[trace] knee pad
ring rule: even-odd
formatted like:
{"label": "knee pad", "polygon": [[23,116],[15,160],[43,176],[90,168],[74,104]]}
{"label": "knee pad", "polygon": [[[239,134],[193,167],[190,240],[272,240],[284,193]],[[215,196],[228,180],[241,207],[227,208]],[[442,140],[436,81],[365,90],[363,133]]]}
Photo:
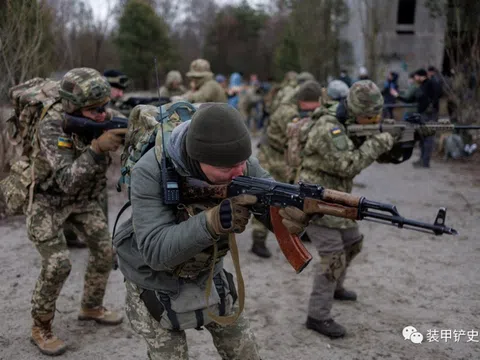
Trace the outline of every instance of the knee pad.
{"label": "knee pad", "polygon": [[346,259],[347,267],[353,259],[361,252],[363,245],[363,235],[361,240],[350,245],[345,248]]}
{"label": "knee pad", "polygon": [[45,270],[49,275],[47,276],[54,279],[59,280],[65,280],[69,276],[71,269],[71,263],[68,256],[68,252],[64,251],[54,253],[44,262]]}
{"label": "knee pad", "polygon": [[320,255],[320,267],[322,272],[328,280],[332,282],[336,281],[340,278],[346,267],[346,256],[345,252],[340,252],[336,253],[332,253]]}

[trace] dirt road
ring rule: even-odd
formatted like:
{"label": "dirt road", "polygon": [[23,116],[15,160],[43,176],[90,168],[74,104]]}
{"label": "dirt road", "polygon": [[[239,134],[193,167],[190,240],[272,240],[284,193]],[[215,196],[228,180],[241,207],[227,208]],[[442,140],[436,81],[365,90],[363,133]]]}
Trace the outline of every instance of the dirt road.
{"label": "dirt road", "polygon": [[[364,251],[355,259],[345,285],[358,292],[358,302],[351,304],[335,303],[333,310],[334,318],[348,329],[347,338],[332,341],[305,328],[306,311],[317,255],[311,245],[306,244],[315,257],[311,264],[298,276],[291,270],[271,235],[267,244],[274,252],[270,260],[261,260],[248,252],[251,243],[249,230],[238,237],[247,294],[246,310],[256,334],[263,359],[287,360],[334,359],[392,359],[413,360],[480,359],[480,316],[480,172],[479,163],[446,163],[434,161],[430,170],[414,170],[410,162],[396,166],[375,164],[357,177],[354,192],[376,200],[394,203],[403,215],[432,223],[438,207],[448,206],[448,224],[458,229],[461,235],[439,237],[366,222],[361,222],[361,229],[365,236]],[[0,311],[0,359],[44,359],[29,341],[30,321],[30,297],[40,266],[40,259],[27,237],[23,217],[0,222],[0,296],[2,300]],[[78,322],[76,318],[81,296],[87,250],[72,250],[73,268],[58,301],[54,329],[69,345],[69,351],[57,359],[88,360],[113,359],[146,359],[144,340],[133,333],[127,321],[119,327],[102,327],[92,322]],[[207,331],[187,331],[191,359],[202,360],[219,359]],[[108,307],[123,308],[125,292],[121,273],[117,271],[111,273],[105,302]],[[425,337],[421,345],[403,339],[402,328],[413,325]],[[110,226],[124,199],[112,188],[110,199]],[[427,337],[427,330],[438,331],[438,343]],[[454,330],[466,332],[454,340]],[[229,257],[226,262],[229,270],[234,270]],[[112,183],[116,182],[116,175],[111,177]]]}

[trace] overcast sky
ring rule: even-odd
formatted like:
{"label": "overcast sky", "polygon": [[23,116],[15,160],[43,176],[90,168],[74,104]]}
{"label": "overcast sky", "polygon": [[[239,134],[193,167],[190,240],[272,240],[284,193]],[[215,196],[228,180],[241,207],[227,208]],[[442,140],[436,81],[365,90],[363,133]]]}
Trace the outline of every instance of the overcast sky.
{"label": "overcast sky", "polygon": [[[113,7],[117,1],[115,0],[86,0],[86,2],[90,4],[93,10],[95,17],[101,19],[105,19],[107,14],[108,6],[109,1],[110,5],[113,9]],[[237,4],[241,2],[241,0],[215,0],[219,4]],[[262,3],[264,0],[247,0],[252,6],[258,3]]]}

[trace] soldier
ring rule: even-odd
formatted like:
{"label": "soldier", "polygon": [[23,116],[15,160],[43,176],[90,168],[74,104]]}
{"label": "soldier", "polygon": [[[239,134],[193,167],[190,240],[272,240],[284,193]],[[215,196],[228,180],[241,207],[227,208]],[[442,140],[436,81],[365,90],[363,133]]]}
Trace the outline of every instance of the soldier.
{"label": "soldier", "polygon": [[122,117],[126,117],[120,110],[120,98],[124,97],[125,91],[130,83],[129,78],[123,73],[117,70],[105,70],[103,74],[107,80],[110,85],[111,89],[110,97],[111,101],[109,104],[109,108],[114,116]]}
{"label": "soldier", "polygon": [[127,129],[117,129],[106,132],[98,138],[90,141],[78,137],[65,134],[62,129],[64,113],[85,117],[101,123],[107,119],[106,105],[110,99],[110,86],[103,76],[92,68],[77,68],[66,73],[61,82],[60,96],[62,100],[50,107],[37,129],[38,145],[35,171],[40,174],[50,174],[46,180],[35,187],[32,206],[26,220],[28,236],[42,257],[42,268],[33,293],[31,314],[33,319],[31,336],[34,344],[45,354],[56,355],[63,353],[66,349],[66,344],[52,333],[52,325],[56,309],[55,304],[63,285],[71,270],[71,265],[65,239],[62,230],[64,223],[68,220],[84,237],[90,252],[90,256],[85,275],[84,291],[78,320],[93,320],[102,324],[114,325],[122,322],[122,316],[102,306],[104,294],[112,264],[112,247],[105,214],[99,203],[99,198],[106,185],[106,171],[110,162],[109,151],[114,151],[120,146],[122,139],[120,135],[125,134]]}
{"label": "soldier", "polygon": [[169,71],[166,77],[165,85],[160,88],[160,98],[170,98],[174,96],[178,96],[183,94],[187,91],[183,85],[183,81],[181,73],[178,71],[173,70]]}
{"label": "soldier", "polygon": [[111,101],[116,101],[123,97],[124,93],[130,82],[128,77],[123,73],[117,70],[106,70],[103,75],[104,75],[111,87],[111,92],[110,97]]}
{"label": "soldier", "polygon": [[213,74],[210,69],[210,65],[208,61],[203,59],[195,59],[190,65],[190,70],[186,75],[191,83],[191,90],[177,98],[171,100],[175,101],[181,98],[187,101],[194,103],[217,102],[227,103],[227,97],[225,91],[217,81],[213,78]]}
{"label": "soldier", "polygon": [[[369,80],[355,82],[350,89],[346,101],[340,102],[334,115],[330,113],[324,114],[317,118],[313,117],[315,122],[308,134],[308,138],[303,151],[304,155],[300,177],[305,182],[321,184],[327,188],[348,192],[352,191],[353,178],[377,159],[380,155],[389,151],[394,143],[394,139],[390,133],[377,134],[366,140],[362,145],[357,147],[346,135],[345,125],[355,122],[361,124],[377,122],[382,112],[383,98],[377,86]],[[306,327],[332,338],[345,336],[346,329],[334,321],[330,313],[334,299],[356,301],[356,293],[346,290],[343,286],[347,267],[362,248],[363,235],[359,231],[355,221],[347,219],[325,216],[318,219],[314,217],[307,230],[307,234],[319,253],[320,259],[314,279],[313,289],[310,297]]]}
{"label": "soldier", "polygon": [[291,102],[293,98],[294,99],[298,92],[302,84],[303,84],[307,81],[316,81],[314,76],[310,73],[305,71],[296,75],[296,84],[293,89],[287,88],[284,90],[284,94],[282,96],[281,100],[279,100],[279,105],[283,103]]}
{"label": "soldier", "polygon": [[[117,101],[124,96],[124,92],[129,84],[129,80],[127,76],[118,70],[106,70],[103,74],[110,85],[111,90],[110,95],[110,103],[108,104],[109,112],[112,116],[127,118],[119,109],[117,105]],[[68,220],[64,225],[64,234],[68,248],[86,248],[87,244],[81,239],[80,239],[75,231],[75,227]],[[101,206],[105,213],[108,221],[108,192],[106,188],[104,192],[100,197]]]}
{"label": "soldier", "polygon": [[[257,202],[256,196],[244,195],[225,199],[219,203],[213,199],[207,202],[186,207],[164,205],[159,160],[153,147],[134,166],[131,179],[131,191],[132,217],[121,225],[114,239],[119,259],[119,267],[126,279],[126,313],[134,330],[146,339],[149,359],[162,360],[179,360],[188,359],[188,353],[185,329],[205,327],[212,335],[215,346],[223,359],[238,360],[242,359],[255,360],[260,358],[256,343],[248,321],[243,314],[231,325],[220,325],[212,320],[208,312],[218,315],[230,315],[239,308],[235,301],[236,293],[232,275],[223,269],[223,258],[229,250],[227,240],[231,233],[243,233],[250,217],[248,206]],[[227,104],[208,104],[199,108],[190,121],[185,122],[174,129],[166,146],[167,153],[179,176],[189,176],[216,184],[227,184],[232,178],[243,174],[256,177],[269,178],[268,174],[251,155],[252,151],[249,132],[240,113]],[[300,233],[305,227],[308,219],[304,213],[295,208],[287,208],[281,214],[283,222],[291,233]],[[205,290],[210,285],[212,292],[207,306]],[[269,221],[268,216],[260,218],[266,225]],[[213,281],[207,278],[213,267]]]}
{"label": "soldier", "polygon": [[[287,172],[284,153],[287,142],[286,132],[288,123],[299,117],[306,117],[312,111],[319,106],[319,99],[321,95],[321,86],[315,81],[310,80],[302,84],[295,98],[291,99],[290,102],[281,104],[271,117],[266,131],[267,139],[260,147],[259,151],[258,158],[262,166],[267,169],[274,179],[281,182],[288,182]],[[268,230],[259,222],[254,219],[252,222],[253,226],[252,233],[252,246],[251,251],[258,256],[265,258],[271,257],[271,252],[266,246],[266,241],[268,234]]]}
{"label": "soldier", "polygon": [[281,103],[283,102],[285,98],[291,98],[291,94],[294,92],[297,85],[297,80],[296,78],[298,74],[294,71],[290,71],[285,74],[284,81],[280,84],[280,88],[275,95],[270,106],[269,105],[268,112],[271,114],[273,114]]}

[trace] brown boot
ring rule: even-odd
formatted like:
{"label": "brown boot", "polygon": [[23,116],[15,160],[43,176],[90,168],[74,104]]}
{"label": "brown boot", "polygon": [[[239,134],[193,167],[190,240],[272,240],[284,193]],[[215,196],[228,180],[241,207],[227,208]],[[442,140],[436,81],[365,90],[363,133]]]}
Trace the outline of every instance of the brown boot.
{"label": "brown boot", "polygon": [[97,323],[107,325],[117,325],[122,323],[123,319],[122,315],[114,311],[108,311],[104,306],[100,306],[91,309],[81,308],[78,318],[80,320],[95,320]]}
{"label": "brown boot", "polygon": [[65,343],[54,335],[51,328],[53,321],[53,314],[48,314],[50,315],[41,316],[35,319],[32,328],[31,339],[34,344],[38,347],[43,354],[54,356],[62,354],[66,351],[67,347]]}

